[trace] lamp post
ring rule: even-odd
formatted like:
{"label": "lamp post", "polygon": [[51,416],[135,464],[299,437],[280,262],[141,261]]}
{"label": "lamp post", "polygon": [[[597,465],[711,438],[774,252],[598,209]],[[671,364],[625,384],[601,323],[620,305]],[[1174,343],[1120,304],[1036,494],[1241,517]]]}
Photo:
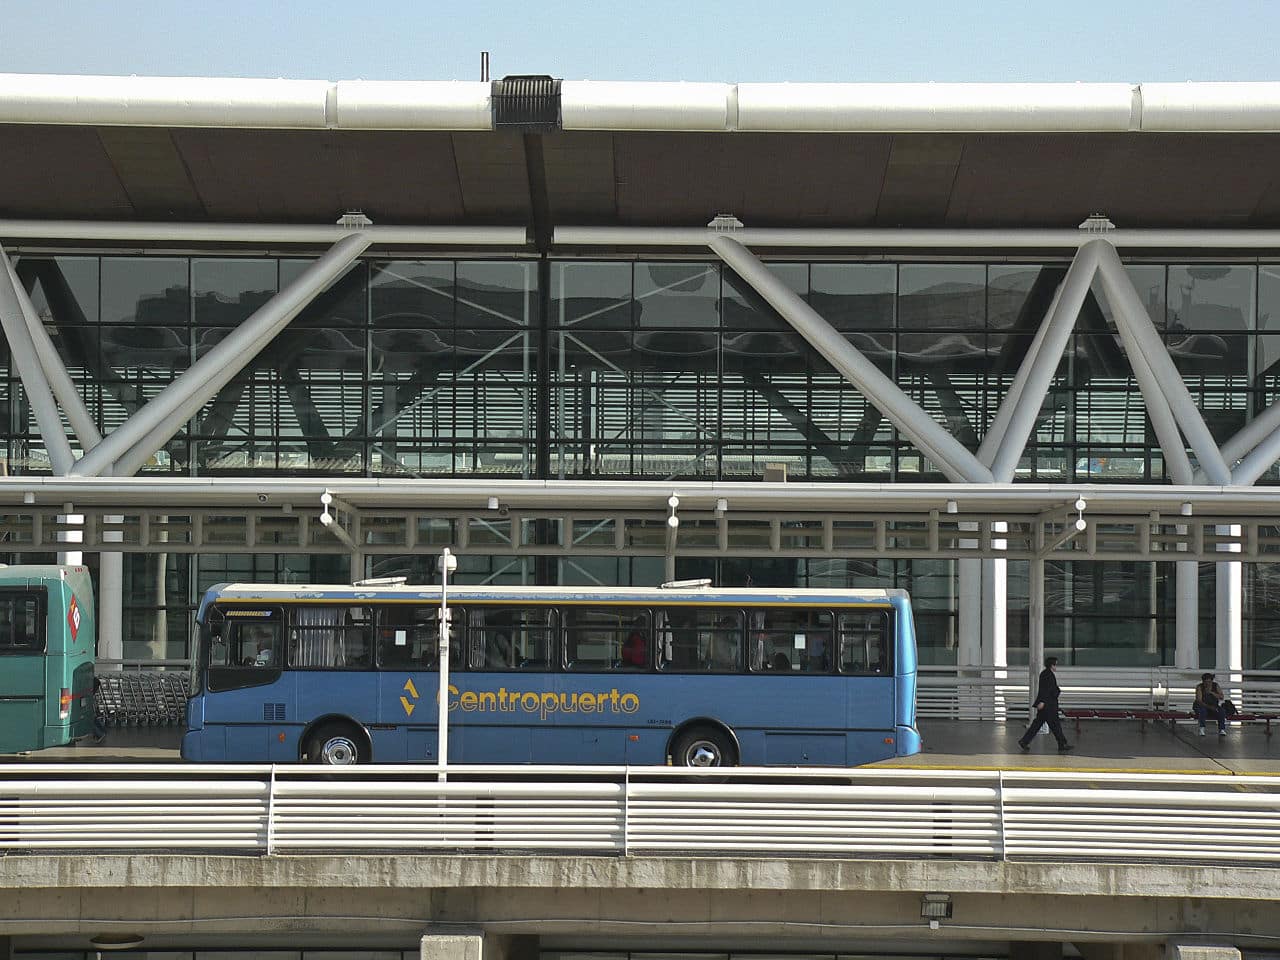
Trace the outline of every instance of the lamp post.
{"label": "lamp post", "polygon": [[441,594],[439,624],[439,650],[438,663],[439,681],[437,701],[438,711],[437,723],[438,735],[438,781],[444,783],[447,779],[448,747],[448,702],[450,647],[450,611],[447,605],[447,587],[449,574],[457,569],[457,559],[446,546],[442,552],[439,562],[441,578]]}

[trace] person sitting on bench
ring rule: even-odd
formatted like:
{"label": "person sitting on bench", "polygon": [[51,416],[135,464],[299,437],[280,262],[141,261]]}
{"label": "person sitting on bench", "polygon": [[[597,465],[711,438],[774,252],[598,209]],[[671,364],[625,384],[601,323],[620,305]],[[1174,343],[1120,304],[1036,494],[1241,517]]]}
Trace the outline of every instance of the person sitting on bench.
{"label": "person sitting on bench", "polygon": [[1207,672],[1202,674],[1201,681],[1195,688],[1193,710],[1199,726],[1199,735],[1204,736],[1206,718],[1211,717],[1215,718],[1218,724],[1218,736],[1227,736],[1226,721],[1234,712],[1234,706],[1224,698],[1222,689],[1216,682],[1213,673]]}

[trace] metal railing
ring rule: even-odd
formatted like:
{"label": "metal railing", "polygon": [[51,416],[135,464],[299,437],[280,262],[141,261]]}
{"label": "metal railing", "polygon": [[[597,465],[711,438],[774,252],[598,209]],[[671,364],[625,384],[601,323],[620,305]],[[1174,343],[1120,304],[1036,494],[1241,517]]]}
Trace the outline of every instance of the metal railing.
{"label": "metal railing", "polygon": [[332,768],[255,765],[198,766],[25,764],[0,766],[0,849],[12,854],[70,850],[80,853],[166,849],[251,854],[364,850],[402,853],[516,851],[580,855],[715,855],[1074,860],[1280,863],[1280,778],[1249,776],[975,771],[879,769],[738,769],[707,772],[665,768],[534,767],[450,767],[448,782],[439,782],[435,766]]}
{"label": "metal railing", "polygon": [[[918,672],[917,714],[923,718],[1025,721],[1029,698],[1027,666],[994,667],[924,666]],[[1203,671],[1162,666],[1148,667],[1060,667],[1058,673],[1063,709],[1077,708],[1191,711],[1195,688]],[[1280,713],[1280,671],[1219,672],[1217,681],[1243,712]]]}

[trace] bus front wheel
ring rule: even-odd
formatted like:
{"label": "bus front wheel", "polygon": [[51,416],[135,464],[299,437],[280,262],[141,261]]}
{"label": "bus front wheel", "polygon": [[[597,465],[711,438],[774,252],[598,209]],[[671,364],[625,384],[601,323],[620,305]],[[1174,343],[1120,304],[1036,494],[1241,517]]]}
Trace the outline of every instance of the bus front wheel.
{"label": "bus front wheel", "polygon": [[307,743],[307,755],[310,762],[325,765],[354,765],[368,758],[361,756],[360,739],[356,731],[347,724],[331,724],[322,727],[312,734]]}
{"label": "bus front wheel", "polygon": [[677,766],[696,767],[712,767],[733,766],[737,764],[736,750],[730,737],[722,731],[711,727],[698,727],[682,732],[674,741],[672,749],[672,763]]}

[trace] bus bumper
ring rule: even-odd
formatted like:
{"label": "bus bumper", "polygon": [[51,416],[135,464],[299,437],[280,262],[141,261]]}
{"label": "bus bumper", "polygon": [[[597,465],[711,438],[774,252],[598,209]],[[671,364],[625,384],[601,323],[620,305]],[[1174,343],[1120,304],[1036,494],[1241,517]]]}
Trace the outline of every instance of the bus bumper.
{"label": "bus bumper", "polygon": [[203,730],[188,730],[182,737],[180,753],[183,760],[200,762],[206,759],[204,755],[204,743]]}
{"label": "bus bumper", "polygon": [[919,753],[922,748],[922,739],[918,730],[912,726],[897,725],[895,733],[896,739],[896,756],[911,756]]}

